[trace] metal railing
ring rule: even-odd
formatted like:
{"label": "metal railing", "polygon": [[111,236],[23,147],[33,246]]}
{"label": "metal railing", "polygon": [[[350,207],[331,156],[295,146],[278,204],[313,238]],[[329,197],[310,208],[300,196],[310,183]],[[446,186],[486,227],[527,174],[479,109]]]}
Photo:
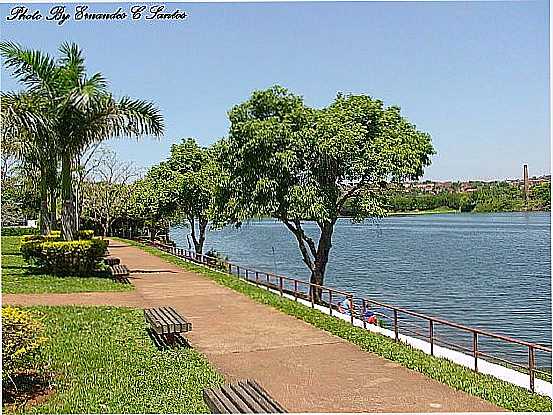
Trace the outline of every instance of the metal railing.
{"label": "metal railing", "polygon": [[[400,341],[400,330],[425,339],[430,345],[430,354],[434,355],[434,346],[442,344],[469,354],[473,359],[472,369],[478,373],[478,360],[496,361],[503,365],[529,374],[529,387],[531,391],[535,391],[535,381],[537,374],[551,382],[551,373],[539,369],[536,363],[536,352],[542,352],[548,355],[551,362],[552,349],[542,345],[521,340],[431,316],[370,299],[358,297],[348,292],[288,277],[251,269],[237,264],[174,246],[150,241],[141,240],[162,250],[187,260],[221,270],[245,280],[258,286],[263,286],[268,290],[272,289],[279,292],[281,296],[285,294],[292,295],[295,301],[302,299],[310,302],[313,309],[316,304],[328,307],[331,317],[339,308],[338,302],[333,301],[343,296],[349,303],[349,314],[351,325],[357,319],[362,320],[363,327],[367,328],[367,322],[364,316],[366,312],[375,306],[390,313],[381,312],[373,312],[391,325],[395,341]],[[527,352],[527,364],[523,364],[495,356],[490,353],[480,349],[481,340],[486,338],[499,341],[508,344],[526,348]],[[436,327],[439,325],[465,333],[470,336],[472,344],[468,347],[457,344],[436,335]],[[426,328],[420,327],[401,318],[406,316],[424,322]],[[317,290],[320,296],[320,300],[316,302],[314,294]],[[419,330],[412,328],[416,326]]]}

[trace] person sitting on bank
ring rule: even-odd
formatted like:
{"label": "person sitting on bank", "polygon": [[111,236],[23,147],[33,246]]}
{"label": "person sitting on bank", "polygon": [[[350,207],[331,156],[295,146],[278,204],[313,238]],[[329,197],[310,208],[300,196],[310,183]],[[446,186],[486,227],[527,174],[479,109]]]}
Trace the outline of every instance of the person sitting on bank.
{"label": "person sitting on bank", "polygon": [[369,310],[365,310],[364,314],[363,312],[363,320],[370,324],[378,325],[378,321],[376,316],[373,312]]}
{"label": "person sitting on bank", "polygon": [[351,315],[351,307],[350,300],[347,298],[345,298],[345,299],[339,302],[338,305],[338,311],[342,314]]}

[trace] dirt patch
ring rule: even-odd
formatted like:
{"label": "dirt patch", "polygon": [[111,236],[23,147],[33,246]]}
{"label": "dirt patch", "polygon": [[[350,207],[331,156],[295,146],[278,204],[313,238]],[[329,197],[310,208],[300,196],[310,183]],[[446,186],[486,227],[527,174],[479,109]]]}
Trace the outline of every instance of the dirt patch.
{"label": "dirt patch", "polygon": [[53,384],[54,378],[54,374],[50,373],[42,373],[35,371],[25,371],[13,376],[12,380],[7,380],[2,382],[3,411],[10,412],[21,411],[28,407],[42,403],[50,396],[54,393],[54,388]]}

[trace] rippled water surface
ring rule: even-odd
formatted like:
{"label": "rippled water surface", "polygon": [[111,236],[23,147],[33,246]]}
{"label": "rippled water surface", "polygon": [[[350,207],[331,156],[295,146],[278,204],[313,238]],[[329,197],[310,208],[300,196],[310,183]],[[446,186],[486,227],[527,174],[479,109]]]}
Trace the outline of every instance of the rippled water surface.
{"label": "rippled water surface", "polygon": [[[377,300],[528,341],[551,345],[551,254],[550,213],[503,213],[499,214],[455,214],[390,217],[374,222],[355,224],[347,219],[340,219],[337,224],[325,284]],[[309,275],[292,235],[283,224],[272,220],[253,221],[239,229],[229,228],[208,233],[205,251],[213,248],[227,256],[233,262],[261,270],[306,279]],[[180,246],[186,246],[187,228],[173,228],[170,235]],[[317,226],[305,224],[305,228],[313,235],[317,234]],[[515,354],[524,357],[524,351]]]}

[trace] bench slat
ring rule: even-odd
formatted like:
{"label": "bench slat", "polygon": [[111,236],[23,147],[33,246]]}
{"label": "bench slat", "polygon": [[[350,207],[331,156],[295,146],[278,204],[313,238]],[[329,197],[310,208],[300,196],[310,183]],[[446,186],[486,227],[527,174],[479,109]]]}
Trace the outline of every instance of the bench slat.
{"label": "bench slat", "polygon": [[279,404],[254,380],[246,380],[231,384],[227,384],[215,389],[208,389],[204,390],[204,398],[212,413],[286,413],[287,411]]}
{"label": "bench slat", "polygon": [[258,404],[262,406],[263,410],[262,412],[267,413],[273,413],[277,412],[271,404],[266,398],[250,385],[246,382],[241,383],[241,385],[244,389]]}
{"label": "bench slat", "polygon": [[280,413],[286,413],[286,410],[277,402],[271,397],[269,395],[255,380],[247,380],[246,383],[254,389],[273,407],[273,412]]}
{"label": "bench slat", "polygon": [[266,408],[264,408],[254,399],[252,397],[239,383],[237,384],[233,384],[229,385],[236,393],[241,399],[245,401],[254,413],[262,413],[266,412]]}
{"label": "bench slat", "polygon": [[128,276],[130,273],[129,269],[124,265],[112,265],[110,269],[112,275],[117,276]]}
{"label": "bench slat", "polygon": [[222,404],[224,409],[224,410],[219,413],[238,413],[240,412],[238,408],[219,390],[215,391],[212,391],[212,392]]}
{"label": "bench slat", "polygon": [[164,323],[163,321],[158,314],[156,309],[150,309],[149,312],[150,322],[152,325],[155,331],[159,334],[164,334]]}
{"label": "bench slat", "polygon": [[111,266],[120,264],[120,259],[117,257],[109,256],[105,258],[104,257],[104,261],[107,265]]}
{"label": "bench slat", "polygon": [[157,322],[161,329],[161,334],[166,334],[170,332],[170,323],[166,321],[165,317],[162,314],[158,308],[154,308],[153,310],[152,308],[152,312],[155,317]]}
{"label": "bench slat", "polygon": [[146,321],[150,324],[156,333],[161,334],[161,325],[156,316],[153,314],[152,309],[146,309],[145,312],[145,317]]}
{"label": "bench slat", "polygon": [[152,327],[155,332],[159,334],[165,334],[186,332],[192,330],[192,325],[175,310],[171,307],[161,307],[159,308],[152,308],[144,310],[145,319]]}
{"label": "bench slat", "polygon": [[191,323],[189,322],[179,314],[178,313],[174,308],[170,307],[166,307],[167,311],[177,320],[182,327],[182,331],[190,331],[192,328]]}
{"label": "bench slat", "polygon": [[179,332],[181,331],[181,327],[179,323],[167,312],[166,307],[162,307],[158,309],[159,314],[161,315],[164,320],[166,325],[168,328],[169,332]]}
{"label": "bench slat", "polygon": [[203,390],[203,396],[204,400],[212,413],[216,413],[218,414],[227,412],[228,410],[223,403],[212,390]]}
{"label": "bench slat", "polygon": [[229,385],[225,385],[221,387],[221,391],[238,409],[239,413],[252,413],[252,410],[243,399],[241,399]]}

